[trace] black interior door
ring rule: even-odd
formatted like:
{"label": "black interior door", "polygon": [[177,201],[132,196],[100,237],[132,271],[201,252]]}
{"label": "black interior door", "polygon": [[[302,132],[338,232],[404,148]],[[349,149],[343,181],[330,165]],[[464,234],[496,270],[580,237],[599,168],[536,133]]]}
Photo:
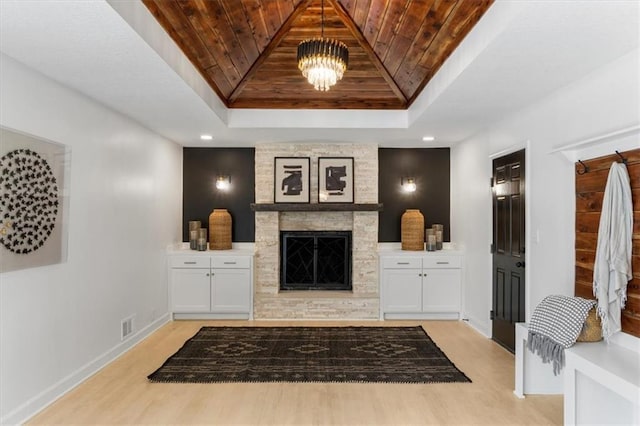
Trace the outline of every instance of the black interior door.
{"label": "black interior door", "polygon": [[492,321],[492,339],[512,352],[515,350],[515,323],[525,321],[525,207],[525,151],[522,150],[493,160],[493,177],[492,181],[493,197],[493,241],[492,248],[493,292]]}

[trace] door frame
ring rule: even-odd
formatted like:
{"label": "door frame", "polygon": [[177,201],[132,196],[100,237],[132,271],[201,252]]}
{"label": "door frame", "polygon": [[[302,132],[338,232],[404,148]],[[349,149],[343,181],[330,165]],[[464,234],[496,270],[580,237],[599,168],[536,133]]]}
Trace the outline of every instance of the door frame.
{"label": "door frame", "polygon": [[[532,267],[531,260],[532,234],[531,217],[531,195],[533,187],[532,182],[533,171],[531,165],[531,142],[529,139],[515,144],[489,155],[488,160],[489,165],[487,170],[492,171],[493,160],[524,149],[525,153],[525,230],[525,322],[529,322],[533,310],[530,306],[531,273]],[[491,253],[488,257],[488,267],[491,272],[490,279],[488,283],[488,304],[490,311],[493,307],[493,272],[492,265],[493,257]],[[492,338],[492,320],[489,320],[488,334]],[[492,236],[493,234],[493,220],[491,224]],[[489,176],[490,180],[494,176]],[[491,210],[494,205],[491,204]]]}

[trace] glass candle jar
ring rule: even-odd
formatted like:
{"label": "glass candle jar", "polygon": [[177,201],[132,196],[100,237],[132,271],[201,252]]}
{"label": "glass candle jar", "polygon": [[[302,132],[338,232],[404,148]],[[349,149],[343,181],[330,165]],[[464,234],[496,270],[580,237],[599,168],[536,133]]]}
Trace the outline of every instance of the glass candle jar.
{"label": "glass candle jar", "polygon": [[434,235],[428,235],[427,240],[426,247],[427,251],[434,251],[437,249],[436,240],[436,236]]}
{"label": "glass candle jar", "polygon": [[429,228],[425,230],[426,251],[435,251],[436,249],[436,238],[435,231],[433,228]]}
{"label": "glass candle jar", "polygon": [[442,250],[443,248],[443,225],[441,224],[433,224],[432,226],[435,231],[436,241],[436,249],[438,250]]}
{"label": "glass candle jar", "polygon": [[207,242],[205,238],[198,238],[197,241],[197,250],[200,251],[206,251],[207,249]]}
{"label": "glass candle jar", "polygon": [[190,244],[190,249],[195,250],[197,249],[198,229],[194,230],[191,230],[189,231],[190,239],[189,238]]}

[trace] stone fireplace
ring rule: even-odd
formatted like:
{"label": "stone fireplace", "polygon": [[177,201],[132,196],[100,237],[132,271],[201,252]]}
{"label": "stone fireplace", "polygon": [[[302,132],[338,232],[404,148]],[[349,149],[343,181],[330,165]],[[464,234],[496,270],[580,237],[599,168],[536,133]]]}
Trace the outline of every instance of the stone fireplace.
{"label": "stone fireplace", "polygon": [[[378,267],[377,247],[378,237],[378,211],[255,211],[255,271],[254,318],[262,319],[377,319],[379,315]],[[280,291],[280,231],[351,231],[352,245],[352,291]],[[317,203],[318,193],[318,157],[354,157],[354,203],[378,203],[378,151],[376,145],[332,144],[315,144],[258,144],[255,149],[256,203],[274,203],[274,157],[311,157],[310,181],[311,203]]]}

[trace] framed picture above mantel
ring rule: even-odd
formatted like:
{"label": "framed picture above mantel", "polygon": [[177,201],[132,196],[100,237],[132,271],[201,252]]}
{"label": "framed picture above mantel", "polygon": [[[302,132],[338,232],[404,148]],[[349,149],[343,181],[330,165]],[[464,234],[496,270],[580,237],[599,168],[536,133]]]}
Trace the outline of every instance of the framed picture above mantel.
{"label": "framed picture above mantel", "polygon": [[318,203],[354,203],[354,157],[318,157]]}
{"label": "framed picture above mantel", "polygon": [[274,203],[310,203],[310,157],[275,157],[274,162]]}

